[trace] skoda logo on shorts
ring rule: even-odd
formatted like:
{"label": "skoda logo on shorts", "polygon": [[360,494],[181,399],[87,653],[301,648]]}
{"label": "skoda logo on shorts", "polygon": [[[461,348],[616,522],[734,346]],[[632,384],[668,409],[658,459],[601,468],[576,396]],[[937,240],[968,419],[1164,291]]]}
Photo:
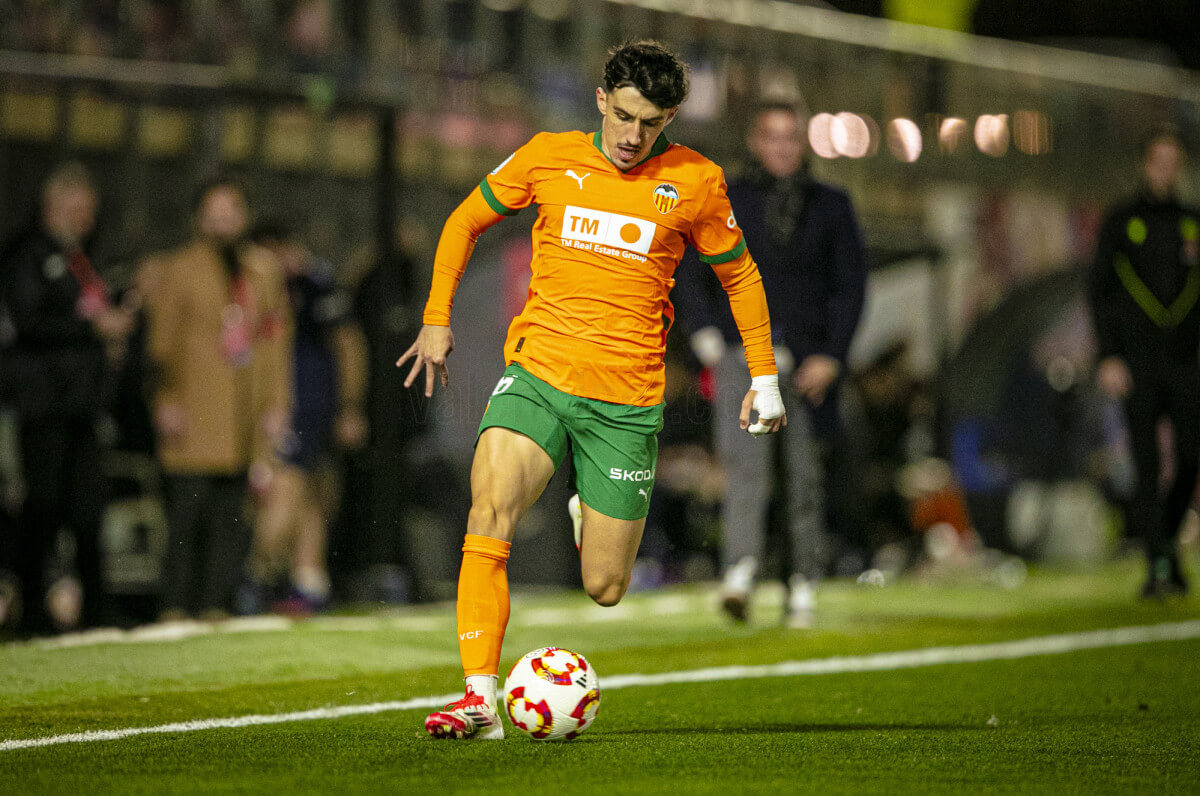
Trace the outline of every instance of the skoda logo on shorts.
{"label": "skoda logo on shorts", "polygon": [[640,482],[653,480],[655,473],[653,469],[637,470],[630,471],[618,467],[610,468],[609,478],[613,480]]}

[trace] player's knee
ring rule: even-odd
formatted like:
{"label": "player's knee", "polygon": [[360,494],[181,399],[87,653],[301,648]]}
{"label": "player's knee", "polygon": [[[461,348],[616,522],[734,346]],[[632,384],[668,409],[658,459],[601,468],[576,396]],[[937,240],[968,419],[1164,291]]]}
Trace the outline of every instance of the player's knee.
{"label": "player's knee", "polygon": [[609,607],[617,605],[624,595],[628,584],[625,579],[605,573],[583,578],[585,589],[593,601],[602,606]]}

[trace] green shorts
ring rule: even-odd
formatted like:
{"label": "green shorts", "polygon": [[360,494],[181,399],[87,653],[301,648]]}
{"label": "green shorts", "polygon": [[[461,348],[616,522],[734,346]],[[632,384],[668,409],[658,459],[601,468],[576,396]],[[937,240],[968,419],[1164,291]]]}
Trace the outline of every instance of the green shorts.
{"label": "green shorts", "polygon": [[569,441],[581,501],[604,515],[627,520],[641,519],[647,515],[657,464],[657,434],[662,428],[663,405],[644,407],[618,404],[573,396],[553,387],[514,363],[506,368],[489,401],[479,427],[479,433],[490,427],[506,428],[527,436],[545,450],[557,468],[566,457]]}

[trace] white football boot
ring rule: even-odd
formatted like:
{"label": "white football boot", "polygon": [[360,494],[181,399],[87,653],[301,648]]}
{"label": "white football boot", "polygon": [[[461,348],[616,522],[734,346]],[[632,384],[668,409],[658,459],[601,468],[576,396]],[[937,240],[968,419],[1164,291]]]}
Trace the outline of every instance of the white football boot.
{"label": "white football boot", "polygon": [[445,706],[443,710],[429,714],[425,722],[425,728],[432,737],[442,739],[461,739],[500,740],[504,738],[504,729],[497,711],[481,696],[477,694],[471,686],[467,684],[465,697]]}
{"label": "white football boot", "polygon": [[758,565],[757,559],[752,556],[745,556],[726,571],[721,591],[721,607],[726,614],[736,621],[741,622],[747,621],[750,598]]}

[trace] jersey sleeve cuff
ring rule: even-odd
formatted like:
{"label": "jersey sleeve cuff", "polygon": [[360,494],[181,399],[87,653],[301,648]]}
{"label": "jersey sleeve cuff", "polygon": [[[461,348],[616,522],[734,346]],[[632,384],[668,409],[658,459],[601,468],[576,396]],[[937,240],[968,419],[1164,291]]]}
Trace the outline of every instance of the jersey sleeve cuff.
{"label": "jersey sleeve cuff", "polygon": [[734,248],[722,254],[710,255],[700,254],[699,259],[709,265],[719,265],[735,259],[741,256],[746,250],[746,246],[744,236]]}
{"label": "jersey sleeve cuff", "polygon": [[450,316],[449,312],[432,309],[427,308],[424,312],[422,318],[423,325],[440,326],[450,326]]}
{"label": "jersey sleeve cuff", "polygon": [[503,216],[512,216],[518,213],[519,209],[510,208],[505,205],[496,197],[487,180],[486,177],[480,182],[480,190],[485,200],[494,212]]}

